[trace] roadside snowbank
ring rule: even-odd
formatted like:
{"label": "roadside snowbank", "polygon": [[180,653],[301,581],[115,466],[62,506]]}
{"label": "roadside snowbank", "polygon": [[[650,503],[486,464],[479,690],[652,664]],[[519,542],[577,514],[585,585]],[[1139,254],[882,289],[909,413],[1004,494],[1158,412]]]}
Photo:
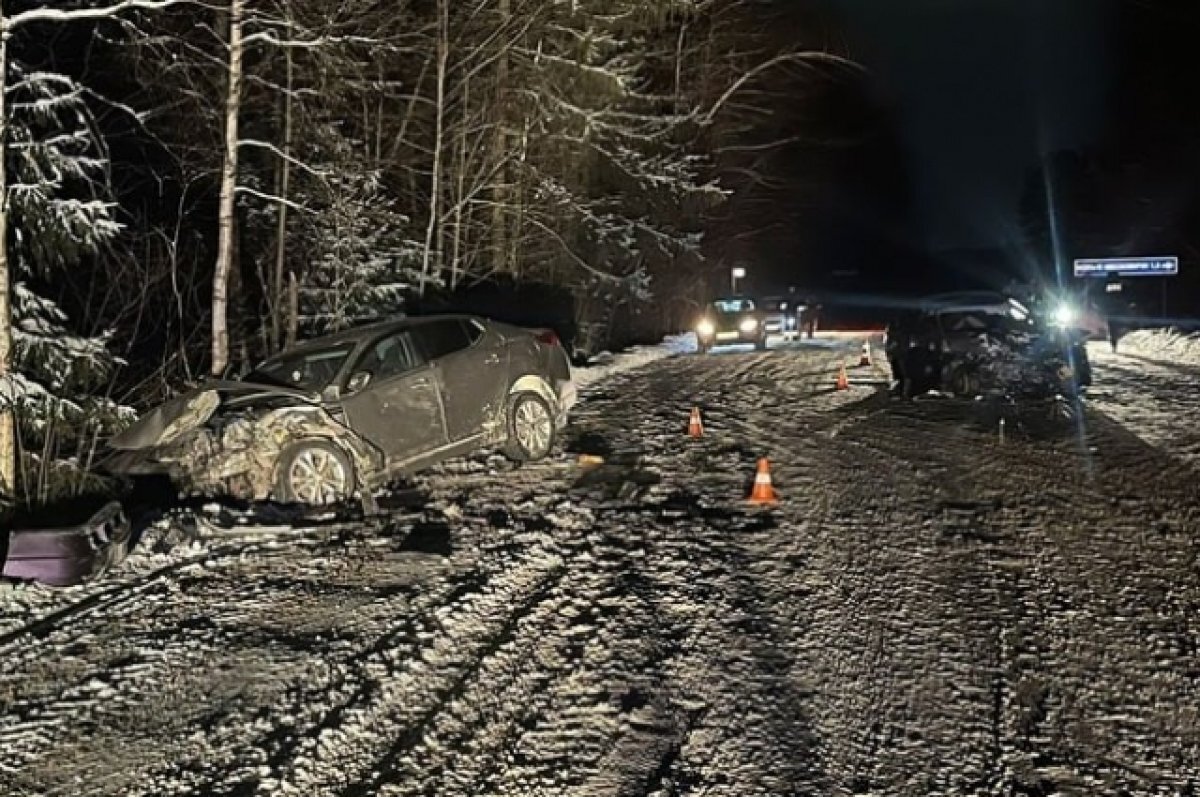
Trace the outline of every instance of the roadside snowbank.
{"label": "roadside snowbank", "polygon": [[695,334],[690,332],[666,337],[661,343],[650,346],[637,346],[615,355],[609,352],[602,352],[591,358],[588,365],[572,369],[572,378],[577,388],[583,389],[615,374],[634,369],[660,359],[680,354],[694,352],[697,347]]}
{"label": "roadside snowbank", "polygon": [[1200,333],[1185,334],[1173,329],[1157,329],[1155,330],[1136,330],[1120,338],[1118,348],[1119,352],[1135,354],[1151,359],[1200,367]]}

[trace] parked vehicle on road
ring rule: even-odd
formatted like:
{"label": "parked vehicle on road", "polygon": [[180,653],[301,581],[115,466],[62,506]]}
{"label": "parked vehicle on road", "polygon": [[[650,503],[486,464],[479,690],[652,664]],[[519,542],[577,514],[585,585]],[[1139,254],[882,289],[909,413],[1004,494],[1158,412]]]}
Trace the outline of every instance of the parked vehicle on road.
{"label": "parked vehicle on road", "polygon": [[429,316],[384,322],[317,339],[267,360],[239,381],[213,381],[153,410],[132,427],[109,441],[113,453],[102,465],[108,471],[130,477],[164,473],[185,493],[319,505],[338,503],[358,494],[366,495],[395,478],[476,450],[497,447],[516,460],[537,460],[548,455],[576,397],[567,355],[553,332],[527,330],[471,316]]}
{"label": "parked vehicle on road", "polygon": [[754,299],[742,297],[717,298],[709,305],[696,327],[699,351],[704,353],[721,346],[753,344],[759,350],[767,349],[767,335],[763,315]]}
{"label": "parked vehicle on road", "polygon": [[804,304],[794,297],[786,296],[764,297],[760,303],[765,331],[768,336],[779,336],[785,339],[798,339],[802,328],[802,319],[805,308]]}

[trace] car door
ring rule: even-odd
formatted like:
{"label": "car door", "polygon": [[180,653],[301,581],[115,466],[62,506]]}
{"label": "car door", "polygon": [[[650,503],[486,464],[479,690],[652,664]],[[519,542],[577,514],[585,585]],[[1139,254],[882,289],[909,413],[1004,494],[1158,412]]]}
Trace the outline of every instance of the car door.
{"label": "car door", "polygon": [[503,340],[486,330],[482,323],[470,318],[442,318],[417,325],[413,330],[422,353],[432,364],[440,391],[445,414],[447,435],[450,442],[459,442],[481,434],[500,416],[508,381],[508,352]]}
{"label": "car door", "polygon": [[423,358],[408,329],[381,338],[368,346],[350,372],[348,389],[364,374],[370,374],[368,385],[345,396],[341,403],[349,426],[384,452],[390,464],[405,461],[445,445],[447,440],[436,377],[430,364]]}

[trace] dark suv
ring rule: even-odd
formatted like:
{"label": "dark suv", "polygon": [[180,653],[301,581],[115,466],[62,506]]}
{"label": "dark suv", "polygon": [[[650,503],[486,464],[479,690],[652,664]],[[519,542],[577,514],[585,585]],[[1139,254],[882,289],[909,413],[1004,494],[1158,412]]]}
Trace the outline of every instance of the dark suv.
{"label": "dark suv", "polygon": [[967,399],[995,394],[1015,398],[1048,398],[1056,395],[1075,396],[1091,383],[1091,370],[1085,346],[1079,336],[1042,318],[1023,303],[1003,294],[987,292],[967,292],[932,296],[894,318],[885,335],[885,349],[899,390],[907,397],[935,390]]}

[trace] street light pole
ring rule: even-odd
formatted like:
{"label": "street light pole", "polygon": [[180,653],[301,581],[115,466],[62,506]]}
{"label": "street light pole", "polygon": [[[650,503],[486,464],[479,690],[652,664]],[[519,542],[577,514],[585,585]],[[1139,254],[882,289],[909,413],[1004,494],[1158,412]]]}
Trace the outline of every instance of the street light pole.
{"label": "street light pole", "polygon": [[746,269],[743,267],[733,267],[731,270],[731,293],[735,295],[737,294],[737,290],[738,280],[746,277]]}

